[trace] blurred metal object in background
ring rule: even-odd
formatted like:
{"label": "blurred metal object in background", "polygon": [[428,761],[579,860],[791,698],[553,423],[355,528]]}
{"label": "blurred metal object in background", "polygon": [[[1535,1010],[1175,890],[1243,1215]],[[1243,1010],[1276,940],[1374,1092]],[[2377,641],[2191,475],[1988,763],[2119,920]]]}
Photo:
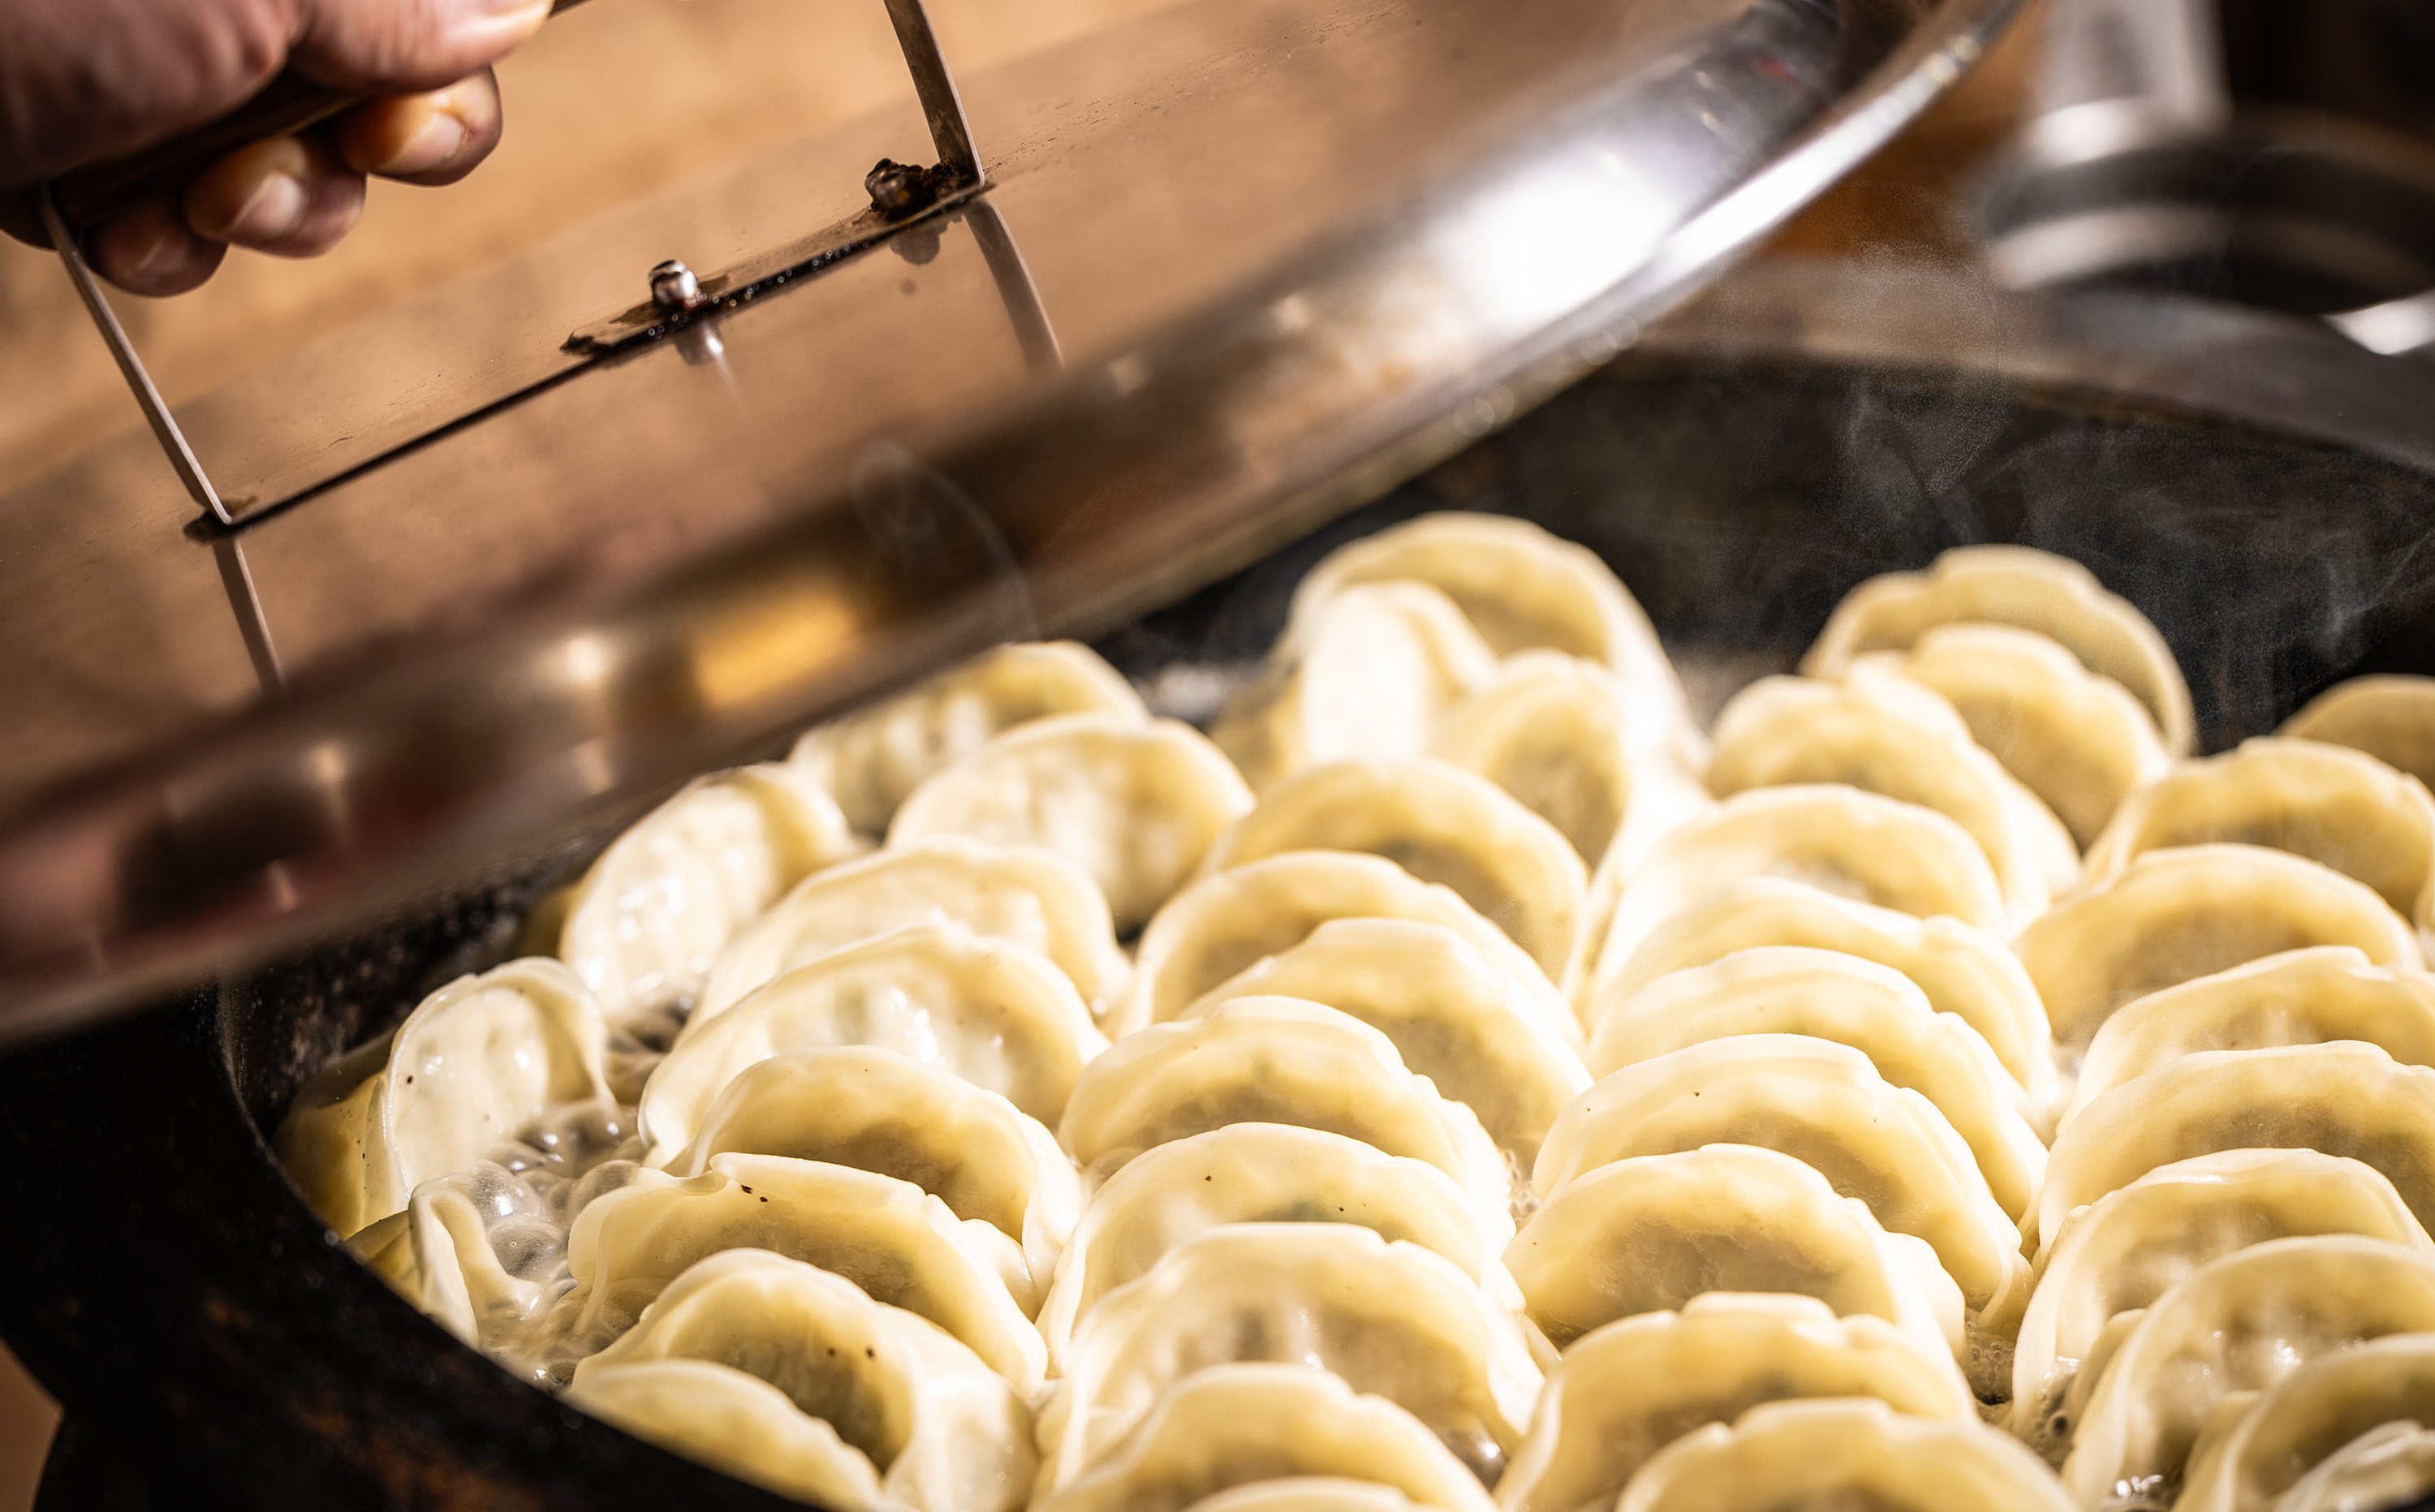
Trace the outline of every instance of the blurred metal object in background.
{"label": "blurred metal object in background", "polygon": [[2303,6],[2222,0],[2053,0],[2038,112],[1982,186],[1977,211],[1990,269],[2012,287],[2132,286],[2206,296],[2318,317],[2371,351],[2395,355],[2435,349],[2435,108],[2426,95],[2426,61],[2435,55],[2435,15],[2382,0],[2332,0]]}

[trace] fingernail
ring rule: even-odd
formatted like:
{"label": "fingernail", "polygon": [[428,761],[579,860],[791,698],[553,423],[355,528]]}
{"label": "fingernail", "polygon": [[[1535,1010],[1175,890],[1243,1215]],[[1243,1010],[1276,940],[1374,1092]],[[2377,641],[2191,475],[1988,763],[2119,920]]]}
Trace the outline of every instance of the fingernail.
{"label": "fingernail", "polygon": [[147,277],[166,273],[182,266],[190,254],[189,240],[181,228],[164,224],[155,227],[132,261],[131,271],[136,277]]}
{"label": "fingernail", "polygon": [[240,243],[273,242],[291,236],[302,229],[309,207],[307,192],[301,180],[285,172],[267,174],[230,223],[230,239]]}
{"label": "fingernail", "polygon": [[373,171],[400,176],[431,172],[445,166],[459,153],[468,136],[464,123],[445,110],[433,112],[429,117],[397,151]]}

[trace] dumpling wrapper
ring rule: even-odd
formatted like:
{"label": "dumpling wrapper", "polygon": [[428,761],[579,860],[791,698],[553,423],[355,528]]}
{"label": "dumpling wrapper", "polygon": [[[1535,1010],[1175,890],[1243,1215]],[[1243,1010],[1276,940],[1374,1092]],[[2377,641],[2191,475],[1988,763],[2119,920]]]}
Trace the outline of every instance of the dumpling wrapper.
{"label": "dumpling wrapper", "polygon": [[1588,875],[1584,864],[1556,829],[1483,777],[1446,763],[1420,758],[1398,761],[1340,762],[1304,770],[1274,788],[1210,850],[1205,866],[1213,873],[1282,853],[1304,850],[1341,850],[1380,855],[1423,881],[1445,885],[1507,934],[1549,974],[1563,969]]}
{"label": "dumpling wrapper", "polygon": [[555,950],[576,971],[613,1023],[637,1025],[697,996],[720,951],[800,880],[865,850],[828,794],[788,766],[771,763],[700,777],[619,835],[596,860],[573,891]]}
{"label": "dumpling wrapper", "polygon": [[2091,878],[2116,874],[2138,855],[2168,848],[2218,842],[2253,844],[2305,856],[2369,885],[2396,912],[2426,927],[2429,882],[2435,880],[2435,800],[2422,782],[2360,752],[2338,745],[2284,738],[2257,738],[2219,756],[2186,763],[2128,799],[2086,858]]}
{"label": "dumpling wrapper", "polygon": [[1958,713],[1933,691],[1880,669],[1855,666],[1836,681],[1788,677],[1766,677],[1745,687],[1727,703],[1716,721],[1706,786],[1720,799],[1759,787],[1842,783],[1937,811],[1961,826],[1987,854],[2003,892],[2010,919],[2016,925],[2033,918],[2077,880],[2080,857],[2069,833],[2046,805],[1977,743]]}
{"label": "dumpling wrapper", "polygon": [[2004,939],[2012,931],[1999,885],[1985,853],[1958,824],[1932,810],[1843,785],[1759,788],[1737,795],[1665,837],[1627,878],[1603,865],[1592,891],[1566,985],[1577,1010],[1586,1006],[1590,984],[1617,975],[1645,940],[1666,920],[1713,900],[1736,882],[1770,876],[1803,882],[1824,891],[1924,919],[1946,916]]}
{"label": "dumpling wrapper", "polygon": [[1358,1394],[1334,1376],[1297,1365],[1231,1364],[1209,1366],[1185,1378],[1161,1398],[1139,1426],[1086,1475],[1032,1503],[1038,1512],[1184,1512],[1233,1487],[1303,1477],[1356,1479],[1392,1487],[1418,1504],[1443,1512],[1492,1512],[1494,1505],[1473,1474],[1409,1414],[1383,1397]]}
{"label": "dumpling wrapper", "polygon": [[1407,1068],[1433,1080],[1442,1094],[1469,1106],[1499,1145],[1526,1168],[1553,1119],[1591,1080],[1577,1050],[1578,1027],[1546,995],[1520,988],[1459,934],[1443,926],[1399,919],[1349,919],[1325,921],[1299,943],[1239,972],[1199,999],[1180,1017],[1186,1022],[1219,1004],[1254,996],[1286,996],[1321,1003],[1360,1020],[1390,1038]]}
{"label": "dumpling wrapper", "polygon": [[1023,1111],[1048,1124],[1060,1115],[1084,1063],[1106,1044],[1068,978],[1039,953],[951,925],[912,926],[824,954],[768,984],[675,1046],[651,1074],[641,1098],[639,1119],[651,1164],[666,1165],[696,1137],[718,1094],[746,1068],[782,1053],[834,1046],[867,1045],[897,1051],[1006,1097]]}
{"label": "dumpling wrapper", "polygon": [[1870,1512],[2081,1512],[2048,1469],[2009,1435],[1981,1425],[1905,1416],[1874,1399],[1829,1399],[1770,1402],[1753,1408],[1730,1427],[1716,1423],[1693,1431],[1648,1461],[1616,1505],[1616,1512],[1746,1512],[1762,1507],[1868,1508]]}
{"label": "dumpling wrapper", "polygon": [[1615,573],[1593,552],[1517,518],[1452,511],[1426,514],[1355,541],[1322,558],[1296,589],[1286,635],[1291,641],[1327,601],[1355,584],[1407,578],[1428,583],[1453,598],[1493,649],[1502,657],[1544,647],[1612,667],[1636,718],[1671,728],[1669,745],[1694,765],[1703,756],[1677,676],[1645,612]]}
{"label": "dumpling wrapper", "polygon": [[2114,876],[2095,882],[2065,899],[2023,932],[2014,947],[2046,1007],[2060,1056],[2073,1068],[2108,1016],[2134,998],[2271,954],[2313,946],[2351,945],[2378,964],[2421,964],[2420,949],[2410,926],[2368,887],[2313,861],[2264,847],[2212,844],[2149,852]]}
{"label": "dumpling wrapper", "polygon": [[905,1503],[890,1497],[868,1456],[841,1440],[829,1423],[803,1414],[780,1390],[751,1374],[706,1360],[669,1357],[587,1369],[581,1386],[568,1389],[563,1401],[630,1435],[696,1463],[787,1499],[839,1512],[893,1512]]}
{"label": "dumpling wrapper", "polygon": [[2081,1504],[2092,1507],[2120,1487],[2134,1491],[2169,1487],[2182,1474],[2191,1451],[2216,1413],[2323,1354],[2383,1335],[2435,1331],[2435,1262],[2403,1246],[2351,1235],[2273,1240],[2224,1255],[2186,1276],[2144,1312],[2105,1364],[2077,1430],[2062,1479]]}
{"label": "dumpling wrapper", "polygon": [[[484,1160],[466,1171],[427,1179],[417,1187],[406,1210],[364,1229],[349,1242],[353,1251],[419,1310],[469,1345],[485,1349],[508,1368],[530,1375],[536,1366],[534,1323],[556,1298],[548,1267],[563,1253],[562,1225],[528,1187],[500,1164]],[[509,1260],[523,1262],[511,1271]]]}
{"label": "dumpling wrapper", "polygon": [[1679,1153],[1628,1158],[1595,1168],[1560,1186],[1524,1226],[1506,1254],[1533,1320],[1559,1349],[1617,1319],[1682,1308],[1704,1292],[1771,1293],[1818,1298],[1839,1316],[1872,1315],[1898,1328],[1921,1349],[1964,1352],[1962,1297],[1927,1246],[1912,1236],[1888,1234],[1863,1202],[1838,1195],[1822,1175],[1789,1155],[1748,1145],[1714,1144]]}
{"label": "dumpling wrapper", "polygon": [[1965,1143],[1926,1098],[1882,1079],[1863,1053],[1803,1035],[1751,1035],[1695,1045],[1612,1074],[1576,1100],[1552,1128],[1533,1171],[1533,1188],[1545,1200],[1584,1172],[1629,1157],[1670,1153],[1716,1143],[1752,1144],[1783,1152],[1818,1170],[1839,1194],[1865,1202],[1885,1228],[1926,1240],[1962,1293],[1976,1327],[2007,1335],[2026,1299],[2029,1268],[2015,1227],[1995,1201]]}
{"label": "dumpling wrapper", "polygon": [[724,1250],[767,1249],[843,1276],[878,1300],[927,1318],[962,1342],[1021,1393],[1036,1391],[1045,1375],[1045,1348],[1028,1315],[1037,1305],[1019,1247],[985,1221],[958,1221],[945,1204],[915,1185],[871,1172],[783,1157],[730,1153],[715,1157],[705,1174],[684,1180],[648,1169],[637,1171],[629,1184],[594,1198],[575,1218],[566,1246],[574,1288],[559,1305],[568,1336],[581,1353],[616,1335],[696,1263]]}
{"label": "dumpling wrapper", "polygon": [[2353,1234],[2400,1244],[2435,1259],[2435,1246],[2387,1177],[2361,1161],[2311,1150],[2241,1148],[2166,1163],[2072,1214],[2040,1257],[2030,1301],[2016,1340],[2010,1427],[2058,1463],[2069,1446],[2072,1425],[2059,1412],[2084,1362],[2097,1358],[2109,1323],[2149,1306],[2180,1280],[2219,1256],[2268,1240],[2321,1234]]}
{"label": "dumpling wrapper", "polygon": [[1908,649],[1938,627],[1967,622],[2005,625],[2040,633],[2069,650],[2090,671],[2113,679],[2135,696],[2156,723],[2168,755],[2188,755],[2196,730],[2187,685],[2168,646],[2150,622],[2127,601],[2108,592],[2085,567],[2067,558],[2029,547],[1997,544],[1959,547],[1941,554],[1926,572],[1888,574],[1870,579],[1847,594],[1803,660],[1802,672],[1812,677],[1834,677],[1856,656],[1870,651]]}
{"label": "dumpling wrapper", "polygon": [[1715,962],[1663,976],[1624,1000],[1593,1004],[1589,1063],[1601,1075],[1691,1045],[1738,1035],[1788,1034],[1817,1037],[1859,1049],[1888,1081],[1926,1095],[1967,1143],[1996,1201],[2016,1220],[2025,1213],[2044,1171],[2046,1150],[2024,1112],[2025,1098],[1977,1032],[1954,1015],[1937,1013],[1916,985],[1892,969],[1839,953],[1801,947],[1764,946],[1733,953]]}
{"label": "dumpling wrapper", "polygon": [[1421,1512],[1420,1506],[1394,1487],[1370,1482],[1332,1476],[1292,1476],[1249,1484],[1224,1491],[1192,1503],[1189,1512]]}
{"label": "dumpling wrapper", "polygon": [[689,1037],[758,988],[829,953],[915,924],[954,924],[984,936],[1010,941],[1045,954],[1063,971],[1097,1016],[1108,1013],[1131,985],[1131,970],[1117,943],[1104,897],[1088,875],[1065,857],[1032,847],[1004,847],[954,835],[884,850],[820,872],[792,890],[722,953],[681,1037]]}
{"label": "dumpling wrapper", "polygon": [[1109,1027],[1114,1036],[1177,1018],[1194,1001],[1266,957],[1287,952],[1330,919],[1386,917],[1437,924],[1462,936],[1508,983],[1539,1004],[1552,1022],[1570,1017],[1544,971],[1513,941],[1449,887],[1423,882],[1386,858],[1346,851],[1312,850],[1288,852],[1216,872],[1196,882],[1171,900],[1142,935],[1133,998]]}
{"label": "dumpling wrapper", "polygon": [[1518,1313],[1523,1299],[1501,1259],[1515,1228],[1504,1207],[1486,1207],[1435,1167],[1338,1134],[1273,1123],[1235,1123],[1156,1146],[1128,1162],[1097,1191],[1062,1258],[1038,1319],[1054,1365],[1062,1366],[1075,1328],[1107,1294],[1147,1273],[1162,1257],[1200,1232],[1234,1223],[1328,1222],[1360,1225],[1390,1240],[1411,1242],[1445,1257],[1478,1283],[1492,1303]]}
{"label": "dumpling wrapper", "polygon": [[1012,727],[1059,714],[1093,713],[1147,722],[1148,713],[1128,681],[1095,652],[1076,642],[1014,643],[985,651],[875,705],[807,730],[794,746],[789,762],[831,793],[855,830],[874,836],[885,833],[897,808],[924,781]]}
{"label": "dumpling wrapper", "polygon": [[1839,1316],[1813,1297],[1707,1292],[1674,1312],[1645,1314],[1605,1326],[1575,1342],[1547,1378],[1527,1437],[1496,1487],[1502,1512],[1574,1512],[1609,1506],[1646,1460],[1681,1436],[1708,1423],[1731,1423],[1751,1408],[1771,1400],[1825,1398],[1874,1398],[1907,1415],[1954,1423],[1977,1421],[1977,1405],[1950,1356],[1872,1315]]}
{"label": "dumpling wrapper", "polygon": [[[2353,1506],[2393,1507],[2435,1490],[2435,1450],[2426,1425],[2435,1416],[2435,1333],[2392,1334],[2317,1356],[2269,1385],[2228,1432],[2203,1440],[2190,1462],[2187,1482],[2175,1512],[2277,1512],[2294,1503],[2286,1498],[2304,1481],[2346,1481]],[[2312,1503],[2303,1491],[2298,1503],[2311,1512],[2331,1512],[2339,1504],[2326,1486]]]}
{"label": "dumpling wrapper", "polygon": [[2119,682],[2086,668],[2071,652],[2046,635],[2008,626],[1959,622],[1930,629],[1905,652],[1871,652],[1853,659],[1853,668],[1881,667],[1934,690],[1960,714],[1974,739],[2047,805],[2083,849],[2095,841],[2125,796],[2162,776],[2170,764],[2153,716]]}
{"label": "dumpling wrapper", "polygon": [[1004,733],[931,777],[907,798],[888,829],[892,848],[938,835],[961,835],[993,844],[1036,846],[1067,857],[1098,883],[1119,935],[1137,929],[1191,876],[1222,833],[1253,807],[1251,791],[1225,754],[1191,727],[1173,720],[1140,721],[1117,715],[1078,714],[1030,722]]}
{"label": "dumpling wrapper", "polygon": [[1488,778],[1560,831],[1591,866],[1618,845],[1625,863],[1638,860],[1658,838],[1709,805],[1706,793],[1665,741],[1672,727],[1649,730],[1645,710],[1637,719],[1619,685],[1604,666],[1551,651],[1524,651],[1507,662],[1485,688],[1446,713],[1427,753]]}
{"label": "dumpling wrapper", "polygon": [[2339,1042],[2189,1055],[2114,1090],[2086,1106],[2063,1128],[2049,1153],[2046,1183],[2026,1238],[2038,1243],[2056,1233],[2068,1214],[2165,1164],[2236,1148],[2304,1148],[2357,1158],[2386,1175],[2422,1226],[2435,1225],[2435,1069],[2400,1065],[2373,1044]]}
{"label": "dumpling wrapper", "polygon": [[1445,1173],[1484,1211],[1504,1206],[1511,1184],[1506,1163],[1470,1108],[1441,1096],[1429,1079],[1409,1073],[1387,1037],[1356,1019],[1321,1005],[1281,997],[1252,997],[1218,1005],[1192,1021],[1158,1025],[1126,1037],[1088,1067],[1076,1086],[1059,1130],[1060,1142],[1092,1176],[1105,1175],[1146,1150],[1236,1122],[1282,1123],[1345,1135],[1390,1154],[1421,1160]]}
{"label": "dumpling wrapper", "polygon": [[1212,737],[1242,771],[1255,792],[1265,793],[1294,772],[1338,760],[1414,756],[1425,750],[1446,713],[1497,675],[1497,659],[1449,597],[1424,582],[1393,581],[1350,587],[1322,604],[1300,635],[1280,644],[1264,675],[1232,699],[1212,728]]}
{"label": "dumpling wrapper", "polygon": [[[795,1409],[821,1423],[862,1463],[846,1462],[837,1479],[853,1485],[857,1469],[876,1472],[872,1482],[855,1487],[872,1504],[896,1504],[923,1512],[1009,1511],[1021,1505],[1036,1468],[1030,1414],[1012,1389],[974,1352],[925,1318],[873,1300],[850,1280],[769,1251],[733,1248],[699,1261],[667,1286],[624,1336],[577,1366],[568,1397],[579,1406],[599,1397],[654,1440],[665,1431],[678,1452],[689,1452],[699,1440],[685,1431],[699,1413],[660,1403],[657,1418],[613,1380],[619,1370],[648,1363],[701,1361],[744,1372],[777,1388]],[[744,1469],[757,1469],[747,1440],[699,1444]],[[711,1388],[710,1400],[750,1395]]]}
{"label": "dumpling wrapper", "polygon": [[388,1039],[367,1044],[333,1062],[300,1091],[273,1139],[280,1162],[324,1221],[344,1237],[406,1208],[414,1190],[425,1180],[465,1170],[557,1104],[607,1097],[605,1017],[571,969],[546,957],[528,957],[451,982],[425,998]]}
{"label": "dumpling wrapper", "polygon": [[2412,1419],[2387,1422],[2337,1450],[2298,1481],[2276,1505],[2276,1512],[2361,1512],[2361,1508],[2396,1509],[2417,1507],[2435,1488],[2435,1432]]}
{"label": "dumpling wrapper", "polygon": [[2091,1042],[2064,1121],[2105,1092],[2189,1054],[2347,1040],[2374,1043],[2402,1064],[2435,1066],[2435,977],[2412,966],[2376,966],[2354,947],[2313,947],[2271,955],[2134,999],[2107,1019]]}
{"label": "dumpling wrapper", "polygon": [[1656,926],[1617,970],[1591,985],[1590,997],[1621,1000],[1668,973],[1709,965],[1735,952],[1764,946],[1793,946],[1839,952],[1896,970],[1921,988],[1936,1011],[1954,1014],[1978,1032],[2034,1108],[2046,1108],[2052,1094],[2053,1060],[2044,1005],[2019,960],[1996,937],[1947,917],[1922,919],[1836,895],[1793,879],[1763,875],[1745,878]]}
{"label": "dumpling wrapper", "polygon": [[2347,679],[2319,695],[2277,730],[2282,736],[2331,743],[2362,751],[2435,787],[2435,679],[2409,675],[2373,675]]}
{"label": "dumpling wrapper", "polygon": [[912,1183],[941,1199],[959,1219],[984,1221],[1021,1245],[1036,1289],[1045,1291],[1058,1257],[1079,1217],[1081,1197],[1078,1176],[1050,1130],[997,1094],[895,1051],[868,1046],[838,1046],[795,1052],[759,1062],[735,1076],[716,1099],[692,1142],[666,1168],[679,1177],[698,1177],[717,1155],[733,1152],[783,1156],[869,1170]]}
{"label": "dumpling wrapper", "polygon": [[1043,1492],[1069,1486],[1104,1459],[1179,1382],[1214,1366],[1240,1363],[1278,1363],[1332,1374],[1357,1391],[1382,1396],[1413,1416],[1482,1481],[1492,1481],[1522,1436],[1543,1379],[1521,1322],[1490,1304],[1475,1281],[1437,1253],[1350,1224],[1234,1224],[1207,1230],[1167,1252],[1145,1275],[1103,1297],[1073,1337],[1065,1370],[1039,1418]]}

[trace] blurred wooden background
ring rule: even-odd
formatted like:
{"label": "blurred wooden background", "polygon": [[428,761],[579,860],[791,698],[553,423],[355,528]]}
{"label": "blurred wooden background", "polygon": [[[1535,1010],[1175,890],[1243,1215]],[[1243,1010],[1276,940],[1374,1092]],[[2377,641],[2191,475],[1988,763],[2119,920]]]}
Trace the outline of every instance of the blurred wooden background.
{"label": "blurred wooden background", "polygon": [[[122,316],[172,403],[210,389],[223,374],[302,343],[332,323],[675,181],[892,100],[910,91],[881,7],[867,0],[616,0],[569,13],[500,68],[509,124],[499,152],[465,183],[440,192],[376,183],[358,232],[329,257],[299,264],[237,252],[205,290],[172,301],[118,301]],[[1922,124],[1780,235],[1777,249],[1861,256],[1949,258],[1963,255],[1953,191],[2018,118],[2036,30],[2034,15]],[[0,492],[141,421],[50,254],[0,241]],[[929,0],[941,42],[958,70],[978,70],[1183,0]],[[28,1508],[58,1412],[0,1347],[0,1512]],[[40,562],[10,562],[12,572],[41,572]]]}

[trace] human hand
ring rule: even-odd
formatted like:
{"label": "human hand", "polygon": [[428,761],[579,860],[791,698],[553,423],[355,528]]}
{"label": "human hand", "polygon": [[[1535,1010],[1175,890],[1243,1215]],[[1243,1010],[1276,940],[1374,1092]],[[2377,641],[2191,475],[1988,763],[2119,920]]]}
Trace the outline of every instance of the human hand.
{"label": "human hand", "polygon": [[489,65],[528,37],[548,17],[552,0],[0,0],[0,230],[45,247],[32,190],[68,168],[130,152],[216,118],[249,98],[286,66],[334,89],[378,96],[301,134],[242,147],[209,167],[182,193],[138,205],[89,230],[82,240],[89,262],[103,277],[134,293],[164,296],[195,287],[212,276],[230,244],[299,258],[327,251],[356,221],[370,174],[419,184],[448,184],[469,173],[495,146],[502,127],[498,92]]}

